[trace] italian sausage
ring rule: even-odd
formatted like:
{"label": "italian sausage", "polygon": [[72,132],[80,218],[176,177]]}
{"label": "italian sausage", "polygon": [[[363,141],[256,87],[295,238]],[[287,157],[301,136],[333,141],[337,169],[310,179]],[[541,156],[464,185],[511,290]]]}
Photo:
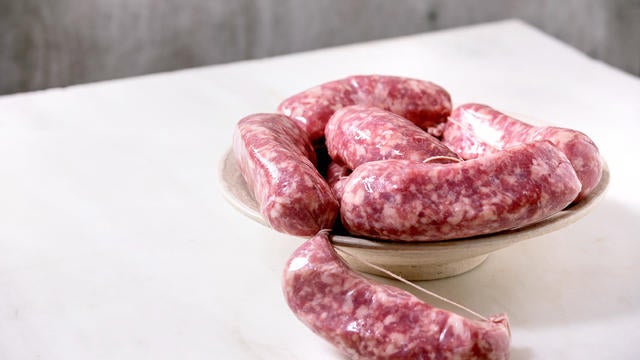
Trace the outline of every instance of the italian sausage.
{"label": "italian sausage", "polygon": [[336,197],[339,201],[342,196],[344,185],[351,171],[350,169],[343,165],[340,165],[332,161],[327,168],[327,181],[329,185],[333,191]]}
{"label": "italian sausage", "polygon": [[305,132],[292,120],[282,114],[253,114],[242,119],[238,122],[233,135],[233,147],[235,158],[242,174],[260,206],[260,212],[271,227],[278,231],[296,235],[312,235],[321,229],[331,228],[337,218],[339,205],[328,184],[315,168],[316,154]]}
{"label": "italian sausage", "polygon": [[581,190],[575,201],[579,200],[589,195],[599,182],[602,176],[603,164],[597,146],[588,136],[581,132],[570,129],[546,126],[542,127],[531,125],[504,114],[488,106],[480,104],[464,104],[456,108],[450,116],[450,120],[444,125],[443,142],[466,159],[474,158],[498,151],[517,144],[541,140],[548,140],[561,150],[569,159],[581,182]]}
{"label": "italian sausage", "polygon": [[460,157],[434,137],[410,121],[400,116],[376,107],[360,105],[354,105],[339,109],[332,116],[325,127],[325,139],[328,152],[334,162],[347,165],[348,168],[353,169],[366,162],[390,159],[402,159],[422,162],[432,158],[434,162],[456,162],[461,161]]}
{"label": "italian sausage", "polygon": [[345,183],[341,203],[341,217],[343,225],[351,234],[381,239],[408,241],[432,241],[468,237],[520,227],[539,221],[561,210],[571,203],[580,190],[580,183],[570,163],[564,154],[548,141],[538,141],[514,146],[505,150],[462,162],[445,164],[419,163],[403,160],[384,160],[366,163],[356,168]]}
{"label": "italian sausage", "polygon": [[407,292],[391,286],[374,283],[351,270],[336,254],[330,243],[327,231],[322,231],[299,247],[288,260],[283,277],[283,291],[290,309],[306,326],[328,341],[351,359],[494,359],[509,359],[510,330],[507,315],[498,315],[486,320],[471,320],[450,312],[433,307]]}
{"label": "italian sausage", "polygon": [[393,76],[371,75],[358,75],[322,84],[285,99],[278,107],[278,112],[297,120],[306,131],[313,143],[322,139],[326,123],[335,111],[345,106],[360,104],[379,107],[405,117],[424,129],[432,127],[445,121],[451,110],[451,101],[449,93],[438,85],[427,81]]}

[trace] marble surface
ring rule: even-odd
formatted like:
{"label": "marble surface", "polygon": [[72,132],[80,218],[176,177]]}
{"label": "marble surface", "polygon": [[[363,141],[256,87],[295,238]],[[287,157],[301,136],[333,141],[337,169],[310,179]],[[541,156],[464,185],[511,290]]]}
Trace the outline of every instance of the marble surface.
{"label": "marble surface", "polygon": [[477,101],[583,131],[597,141],[613,175],[607,197],[583,220],[552,234],[523,242],[495,253],[475,271],[453,278],[420,283],[425,287],[484,314],[507,312],[512,322],[512,359],[638,358],[640,337],[640,208],[640,172],[634,161],[640,124],[640,79],[595,61],[519,21],[510,21],[265,59],[31,93],[0,97],[0,359],[341,359],[330,346],[306,328],[288,311],[279,285],[284,262],[303,239],[278,234],[242,216],[223,200],[216,175],[218,163],[230,143],[234,123],[248,113],[273,111],[282,98],[323,81],[358,73],[383,73],[430,79],[449,89],[455,102]]}

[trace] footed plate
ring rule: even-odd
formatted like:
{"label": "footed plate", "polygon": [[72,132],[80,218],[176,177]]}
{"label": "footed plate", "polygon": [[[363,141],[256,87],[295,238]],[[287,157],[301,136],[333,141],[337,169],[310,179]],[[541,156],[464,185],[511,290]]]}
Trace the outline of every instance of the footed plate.
{"label": "footed plate", "polygon": [[[378,275],[387,276],[356,259],[360,258],[410,280],[428,280],[442,278],[461,274],[478,266],[493,252],[520,241],[541,236],[570,225],[585,216],[602,198],[609,183],[610,174],[606,162],[603,162],[603,175],[598,185],[589,196],[544,220],[521,228],[469,238],[443,241],[419,242],[412,243],[375,240],[357,237],[346,234],[335,234],[332,238],[334,246],[347,252],[340,252],[350,266],[360,271]],[[260,214],[258,205],[240,172],[231,148],[224,155],[219,168],[219,177],[226,200],[243,214],[253,220],[268,226]]]}

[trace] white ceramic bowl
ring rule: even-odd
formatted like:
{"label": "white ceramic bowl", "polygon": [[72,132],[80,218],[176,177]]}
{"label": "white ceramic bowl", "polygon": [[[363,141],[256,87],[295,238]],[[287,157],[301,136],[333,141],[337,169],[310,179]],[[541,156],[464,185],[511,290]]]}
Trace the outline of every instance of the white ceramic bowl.
{"label": "white ceramic bowl", "polygon": [[[587,214],[603,196],[609,182],[609,170],[605,162],[602,177],[599,184],[590,195],[579,202],[548,218],[537,223],[513,230],[458,240],[412,243],[379,241],[338,234],[331,237],[336,247],[405,278],[411,280],[427,280],[453,276],[470,270],[481,264],[490,253],[520,241],[541,236],[559,229],[575,222]],[[243,214],[260,223],[268,226],[260,214],[258,205],[240,172],[233,155],[232,150],[228,150],[223,157],[219,169],[219,176],[225,198]],[[344,258],[354,269],[378,275],[385,275],[349,255],[342,253]]]}

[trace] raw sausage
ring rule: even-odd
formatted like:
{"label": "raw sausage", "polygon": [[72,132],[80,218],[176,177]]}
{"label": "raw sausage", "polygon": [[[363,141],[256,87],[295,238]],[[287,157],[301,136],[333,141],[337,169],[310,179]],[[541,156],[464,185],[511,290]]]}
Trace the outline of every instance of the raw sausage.
{"label": "raw sausage", "polygon": [[580,183],[570,163],[564,154],[547,140],[517,145],[499,152],[463,162],[446,164],[420,163],[403,160],[384,160],[366,163],[356,168],[345,183],[341,203],[341,217],[343,225],[351,234],[381,239],[408,241],[428,241],[460,238],[496,232],[524,226],[541,220],[561,210],[571,203],[580,190]]}
{"label": "raw sausage", "polygon": [[327,123],[325,130],[325,139],[328,152],[332,159],[341,164],[345,164],[348,168],[353,169],[366,162],[390,159],[402,159],[422,162],[431,159],[435,162],[457,162],[461,160],[458,155],[444,145],[437,139],[410,121],[398,115],[375,107],[360,105],[354,105],[337,110]]}
{"label": "raw sausage", "polygon": [[329,185],[333,191],[336,197],[339,201],[342,196],[344,185],[351,171],[350,169],[343,165],[340,165],[332,161],[327,168],[327,173],[326,177]]}
{"label": "raw sausage", "polygon": [[327,183],[315,168],[316,155],[312,146],[303,130],[292,120],[282,114],[254,114],[241,119],[236,126],[233,138],[233,149],[236,160],[242,174],[260,206],[261,215],[275,230],[295,235],[312,235],[321,229],[332,227],[338,215],[338,202]]}
{"label": "raw sausage", "polygon": [[313,143],[322,139],[326,123],[335,111],[345,106],[359,104],[379,107],[405,117],[424,129],[432,127],[445,121],[451,110],[451,101],[449,93],[438,85],[427,81],[393,76],[371,75],[358,75],[325,83],[302,92],[284,100],[278,107],[278,112],[297,120],[307,133]]}
{"label": "raw sausage", "polygon": [[444,127],[443,142],[466,159],[470,159],[507,148],[516,144],[542,140],[549,140],[565,154],[570,161],[580,180],[582,187],[576,201],[588,196],[601,179],[603,164],[597,146],[588,136],[576,130],[554,127],[540,127],[531,125],[504,114],[488,106],[480,104],[463,104],[454,110]]}
{"label": "raw sausage", "polygon": [[327,183],[315,168],[316,155],[308,138],[301,128],[292,120],[280,114],[254,114],[246,117],[239,121],[234,132],[233,141],[234,154],[242,174],[260,206],[261,214],[274,230],[296,235],[312,235],[321,229],[332,227],[338,214],[338,202]]}
{"label": "raw sausage", "polygon": [[314,332],[327,340],[351,359],[491,359],[496,360],[509,358],[510,333],[508,320],[505,315],[494,316],[487,320],[471,320],[450,312],[433,307],[407,292],[391,286],[374,283],[351,270],[336,254],[329,241],[328,232],[322,231],[299,247],[288,260],[283,277],[283,290],[287,303],[295,315]]}

